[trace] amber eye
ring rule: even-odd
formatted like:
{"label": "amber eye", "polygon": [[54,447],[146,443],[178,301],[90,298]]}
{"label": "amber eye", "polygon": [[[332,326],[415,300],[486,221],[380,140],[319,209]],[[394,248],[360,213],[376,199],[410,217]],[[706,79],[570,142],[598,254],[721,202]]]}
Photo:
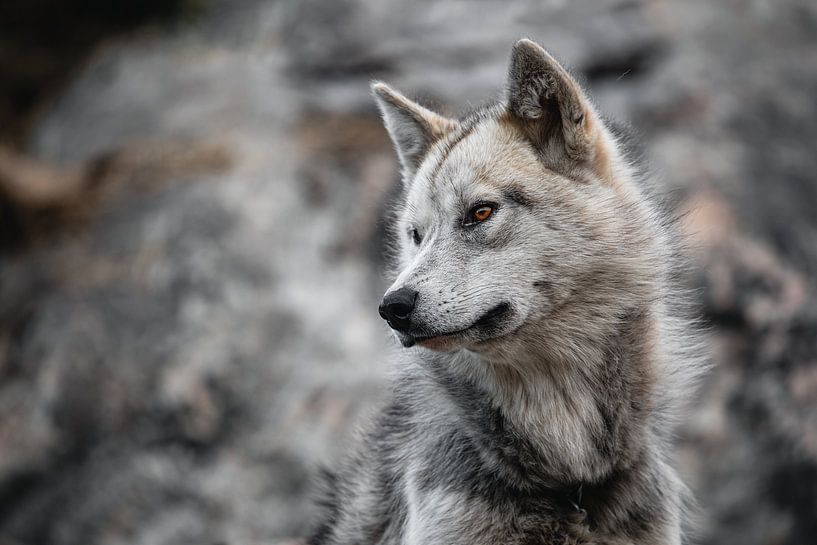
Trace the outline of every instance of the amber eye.
{"label": "amber eye", "polygon": [[467,217],[466,224],[474,224],[483,222],[490,218],[496,209],[493,205],[485,204],[481,204],[472,208],[469,212]]}

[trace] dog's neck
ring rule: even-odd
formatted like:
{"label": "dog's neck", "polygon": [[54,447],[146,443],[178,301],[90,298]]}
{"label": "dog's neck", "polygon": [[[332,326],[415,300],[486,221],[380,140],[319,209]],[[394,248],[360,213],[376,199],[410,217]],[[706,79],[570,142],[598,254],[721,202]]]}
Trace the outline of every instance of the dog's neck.
{"label": "dog's neck", "polygon": [[483,390],[509,427],[535,449],[537,461],[552,478],[568,483],[596,482],[627,466],[640,456],[647,442],[648,422],[653,404],[653,386],[656,378],[653,357],[655,339],[647,327],[650,322],[646,309],[639,309],[623,314],[603,337],[575,334],[569,343],[564,342],[564,332],[549,328],[528,345],[520,345],[493,354],[456,356],[455,372],[467,374],[476,387]]}

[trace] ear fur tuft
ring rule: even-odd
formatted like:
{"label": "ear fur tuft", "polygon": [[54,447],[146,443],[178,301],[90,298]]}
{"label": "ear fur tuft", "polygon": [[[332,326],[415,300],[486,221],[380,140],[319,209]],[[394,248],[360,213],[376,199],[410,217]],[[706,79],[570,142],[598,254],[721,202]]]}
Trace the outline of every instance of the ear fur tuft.
{"label": "ear fur tuft", "polygon": [[409,178],[415,173],[427,151],[434,142],[442,138],[458,126],[456,121],[442,116],[409,99],[383,82],[376,81],[371,84],[371,89],[387,130],[393,142],[403,170],[404,177]]}
{"label": "ear fur tuft", "polygon": [[552,147],[555,140],[560,140],[565,153],[573,159],[592,159],[597,131],[596,117],[590,102],[578,84],[562,66],[543,48],[531,40],[523,39],[517,42],[513,49],[508,76],[508,108],[511,114],[522,121],[532,123],[538,145]]}

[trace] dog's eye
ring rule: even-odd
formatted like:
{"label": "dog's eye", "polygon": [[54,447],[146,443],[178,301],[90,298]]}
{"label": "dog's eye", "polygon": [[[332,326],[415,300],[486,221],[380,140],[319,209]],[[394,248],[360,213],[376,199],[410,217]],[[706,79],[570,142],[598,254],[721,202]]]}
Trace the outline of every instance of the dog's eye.
{"label": "dog's eye", "polygon": [[468,212],[465,223],[467,225],[471,225],[483,222],[490,218],[493,214],[495,210],[495,206],[488,204],[480,204],[475,206]]}
{"label": "dog's eye", "polygon": [[409,233],[413,241],[416,245],[419,245],[422,241],[422,237],[419,232],[416,228],[411,228]]}

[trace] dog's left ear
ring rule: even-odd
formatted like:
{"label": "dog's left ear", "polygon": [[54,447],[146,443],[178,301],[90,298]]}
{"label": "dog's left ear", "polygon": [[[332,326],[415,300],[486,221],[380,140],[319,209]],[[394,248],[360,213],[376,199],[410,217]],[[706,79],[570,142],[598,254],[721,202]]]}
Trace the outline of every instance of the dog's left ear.
{"label": "dog's left ear", "polygon": [[408,182],[419,166],[424,156],[432,144],[456,128],[458,124],[455,120],[446,118],[412,101],[382,82],[374,82],[371,87],[372,91],[388,132],[393,142],[403,169],[404,180]]}
{"label": "dog's left ear", "polygon": [[600,123],[590,102],[578,84],[562,66],[539,45],[529,39],[523,39],[514,44],[508,78],[508,106],[511,114],[521,120],[534,140],[548,151],[558,149],[571,159],[581,161],[594,161]]}

